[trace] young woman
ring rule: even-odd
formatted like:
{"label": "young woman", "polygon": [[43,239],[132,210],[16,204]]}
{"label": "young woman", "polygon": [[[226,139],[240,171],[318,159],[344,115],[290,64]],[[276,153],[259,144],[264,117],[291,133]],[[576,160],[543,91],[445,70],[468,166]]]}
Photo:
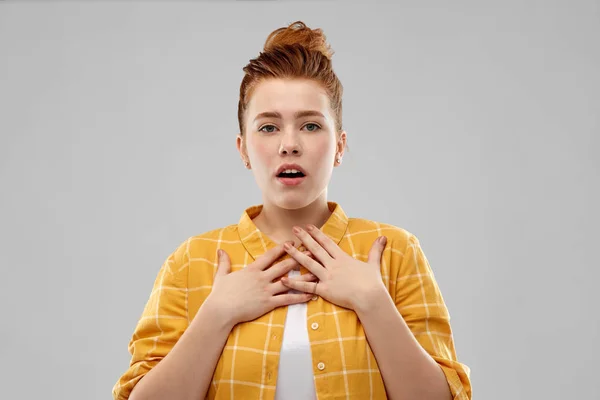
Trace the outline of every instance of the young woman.
{"label": "young woman", "polygon": [[327,187],[334,168],[341,165],[348,135],[342,129],[342,86],[331,66],[331,50],[322,31],[297,22],[269,34],[262,53],[244,68],[245,74],[241,85],[238,113],[240,131],[236,143],[244,165],[252,171],[263,196],[263,203],[244,210],[238,223],[189,238],[168,257],[159,272],[152,292],[130,342],[131,364],[113,388],[114,399],[383,399],[471,399],[470,368],[457,361],[448,311],[427,260],[416,237],[400,227],[347,216],[339,204],[327,200]]}

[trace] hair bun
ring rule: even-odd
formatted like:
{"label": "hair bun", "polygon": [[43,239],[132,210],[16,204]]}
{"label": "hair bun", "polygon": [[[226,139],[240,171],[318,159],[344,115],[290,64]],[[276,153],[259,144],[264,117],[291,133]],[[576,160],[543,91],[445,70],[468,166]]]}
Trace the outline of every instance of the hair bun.
{"label": "hair bun", "polygon": [[278,47],[289,45],[300,45],[310,51],[317,51],[322,53],[326,58],[330,59],[334,53],[330,46],[326,41],[326,37],[321,29],[313,29],[309,28],[301,21],[296,21],[288,26],[277,29],[270,34],[267,39],[264,46],[264,51],[268,52]]}

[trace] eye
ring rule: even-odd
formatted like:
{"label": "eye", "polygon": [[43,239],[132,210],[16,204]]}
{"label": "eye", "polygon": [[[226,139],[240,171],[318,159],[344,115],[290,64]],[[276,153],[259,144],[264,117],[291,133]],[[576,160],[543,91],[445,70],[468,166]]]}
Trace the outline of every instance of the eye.
{"label": "eye", "polygon": [[322,128],[318,125],[313,123],[309,123],[304,126],[308,131],[312,132],[316,131]]}
{"label": "eye", "polygon": [[259,130],[260,132],[273,133],[275,130],[276,129],[274,125],[263,125]]}

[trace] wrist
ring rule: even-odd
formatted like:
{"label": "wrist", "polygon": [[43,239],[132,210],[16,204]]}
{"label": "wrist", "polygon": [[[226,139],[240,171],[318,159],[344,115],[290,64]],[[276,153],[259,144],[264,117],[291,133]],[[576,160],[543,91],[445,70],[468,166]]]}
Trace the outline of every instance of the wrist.
{"label": "wrist", "polygon": [[357,297],[355,304],[353,308],[359,317],[365,314],[386,304],[386,302],[390,302],[391,298],[382,282],[381,284],[367,290]]}
{"label": "wrist", "polygon": [[204,314],[207,320],[209,320],[219,328],[230,331],[238,323],[235,319],[233,314],[228,306],[222,304],[209,294],[200,308],[198,312]]}

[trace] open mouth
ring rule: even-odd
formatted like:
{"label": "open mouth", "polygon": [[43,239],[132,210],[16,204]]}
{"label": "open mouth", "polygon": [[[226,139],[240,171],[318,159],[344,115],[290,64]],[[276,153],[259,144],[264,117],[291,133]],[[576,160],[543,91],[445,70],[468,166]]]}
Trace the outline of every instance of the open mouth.
{"label": "open mouth", "polygon": [[298,178],[306,177],[304,173],[298,170],[292,169],[288,169],[290,170],[285,170],[276,175],[279,178],[291,178],[289,179]]}
{"label": "open mouth", "polygon": [[276,176],[278,181],[282,184],[286,186],[293,186],[300,185],[304,181],[306,177],[305,173],[298,169],[291,168],[291,169],[287,168],[280,171]]}

